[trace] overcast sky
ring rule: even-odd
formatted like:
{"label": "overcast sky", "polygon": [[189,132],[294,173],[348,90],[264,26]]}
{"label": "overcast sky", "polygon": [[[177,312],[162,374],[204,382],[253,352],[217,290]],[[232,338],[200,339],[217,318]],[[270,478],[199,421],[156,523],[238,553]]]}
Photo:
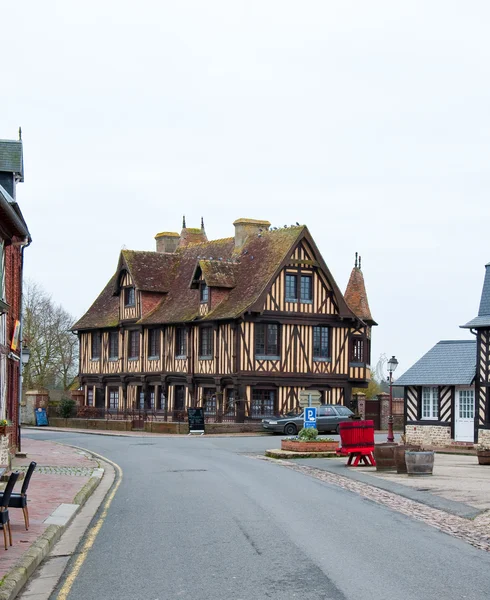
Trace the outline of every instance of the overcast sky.
{"label": "overcast sky", "polygon": [[464,339],[472,336],[458,327],[477,315],[486,262],[490,261],[489,144],[490,127],[489,36],[490,4],[486,1],[300,1],[130,1],[86,0],[79,2],[26,0],[21,2],[0,1],[2,20],[2,69],[0,103],[0,137],[16,139],[19,124],[23,128],[25,183],[18,186],[18,199],[34,240],[26,255],[26,272],[77,318],[85,312],[115,270],[120,248],[154,249],[154,234],[164,230],[179,231],[184,212],[189,226],[198,226],[203,215],[209,239],[234,235],[232,222],[239,217],[264,218],[276,226],[298,222],[307,224],[340,288],[345,289],[357,250],[361,255],[372,315],[379,324],[373,334],[373,364],[382,353],[399,358],[398,376],[440,339]]}

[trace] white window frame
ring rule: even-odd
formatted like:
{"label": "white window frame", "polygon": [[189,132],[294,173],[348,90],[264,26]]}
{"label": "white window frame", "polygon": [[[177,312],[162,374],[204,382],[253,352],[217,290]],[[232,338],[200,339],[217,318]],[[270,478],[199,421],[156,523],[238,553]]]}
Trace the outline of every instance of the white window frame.
{"label": "white window frame", "polygon": [[438,386],[422,386],[421,403],[421,420],[438,420],[439,416],[439,390]]}

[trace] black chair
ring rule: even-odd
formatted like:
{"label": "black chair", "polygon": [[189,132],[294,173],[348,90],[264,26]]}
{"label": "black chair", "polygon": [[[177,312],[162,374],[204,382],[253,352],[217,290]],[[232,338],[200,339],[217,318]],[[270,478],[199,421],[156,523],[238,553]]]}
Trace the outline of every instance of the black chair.
{"label": "black chair", "polygon": [[18,472],[11,473],[5,489],[0,500],[0,525],[2,526],[4,538],[5,550],[8,550],[7,541],[7,530],[8,528],[10,546],[12,546],[12,538],[8,507],[13,488],[19,476]]}
{"label": "black chair", "polygon": [[[28,530],[29,524],[29,516],[27,504],[27,491],[32,474],[37,464],[36,462],[32,461],[29,466],[24,478],[23,484],[20,493],[11,493],[10,499],[8,505],[9,508],[19,508],[23,510],[25,524],[26,530]],[[2,501],[2,494],[0,494],[0,504]]]}

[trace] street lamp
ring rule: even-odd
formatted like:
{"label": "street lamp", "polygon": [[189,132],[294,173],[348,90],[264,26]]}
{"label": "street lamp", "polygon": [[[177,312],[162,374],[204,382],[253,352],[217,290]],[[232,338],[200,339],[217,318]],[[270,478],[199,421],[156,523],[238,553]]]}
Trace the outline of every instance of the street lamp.
{"label": "street lamp", "polygon": [[29,361],[30,356],[30,352],[27,346],[24,346],[22,342],[21,351],[21,360],[19,382],[19,395],[18,418],[18,452],[21,453],[21,402],[23,390],[23,372]]}
{"label": "street lamp", "polygon": [[388,362],[387,365],[389,376],[389,408],[388,429],[388,433],[387,442],[394,442],[393,425],[393,395],[392,393],[393,373],[396,369],[398,365],[398,362],[394,355]]}

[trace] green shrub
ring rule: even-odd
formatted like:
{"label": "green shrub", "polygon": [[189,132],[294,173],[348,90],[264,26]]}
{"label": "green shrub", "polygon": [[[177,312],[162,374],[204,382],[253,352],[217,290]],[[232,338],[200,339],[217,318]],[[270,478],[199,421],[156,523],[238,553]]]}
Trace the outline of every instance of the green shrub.
{"label": "green shrub", "polygon": [[318,436],[318,430],[315,428],[302,428],[299,433],[298,435],[299,439],[306,441],[310,441],[315,440]]}
{"label": "green shrub", "polygon": [[62,398],[59,404],[58,409],[58,413],[60,417],[65,418],[70,418],[75,414],[75,410],[76,404],[74,400],[70,398]]}

